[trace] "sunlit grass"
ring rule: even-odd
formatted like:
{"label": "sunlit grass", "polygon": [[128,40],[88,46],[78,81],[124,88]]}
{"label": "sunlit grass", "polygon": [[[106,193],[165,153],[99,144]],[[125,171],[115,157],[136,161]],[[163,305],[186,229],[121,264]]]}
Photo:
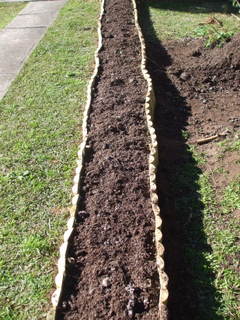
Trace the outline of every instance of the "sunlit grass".
{"label": "sunlit grass", "polygon": [[16,3],[18,2],[13,2],[15,3],[0,3],[0,29],[4,28],[26,5],[26,3],[22,2]]}
{"label": "sunlit grass", "polygon": [[56,261],[58,254],[58,250],[66,224],[66,219],[71,201],[71,189],[78,146],[81,141],[81,127],[82,113],[86,98],[86,88],[94,66],[94,54],[97,44],[97,19],[99,12],[99,2],[95,0],[84,1],[70,0],[65,6],[54,24],[31,56],[5,97],[0,103],[0,132],[1,136],[0,151],[0,245],[1,249],[0,264],[0,320],[36,320],[45,319],[46,313],[50,306],[50,294],[54,285],[53,280],[56,273]]}
{"label": "sunlit grass", "polygon": [[165,0],[161,1],[155,0],[150,0],[149,2],[151,18],[154,24],[155,31],[160,40],[173,39],[179,39],[189,37],[196,37],[196,31],[199,27],[199,24],[206,22],[209,18],[213,16],[222,22],[223,26],[214,25],[217,29],[232,33],[239,32],[239,21],[226,12],[225,14],[225,5],[226,1],[216,1],[212,2],[204,1],[184,1]]}

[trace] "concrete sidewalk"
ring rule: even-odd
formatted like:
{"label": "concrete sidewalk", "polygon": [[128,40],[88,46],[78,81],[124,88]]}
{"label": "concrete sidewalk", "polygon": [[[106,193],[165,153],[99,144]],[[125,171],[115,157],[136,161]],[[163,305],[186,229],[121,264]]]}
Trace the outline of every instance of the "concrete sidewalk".
{"label": "concrete sidewalk", "polygon": [[58,0],[56,1],[37,1],[28,3],[26,7],[2,30],[0,32],[0,99],[5,95],[12,81],[14,80],[21,69],[24,63],[45,33],[56,17],[60,8],[68,1],[66,0]]}

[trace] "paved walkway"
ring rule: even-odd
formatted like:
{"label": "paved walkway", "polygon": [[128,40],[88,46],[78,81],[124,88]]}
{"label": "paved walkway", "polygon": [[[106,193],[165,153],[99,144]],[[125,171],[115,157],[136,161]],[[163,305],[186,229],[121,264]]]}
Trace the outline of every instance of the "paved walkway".
{"label": "paved walkway", "polygon": [[45,33],[56,17],[60,8],[68,1],[66,0],[58,0],[56,1],[37,1],[28,3],[26,7],[2,30],[0,32],[0,99],[5,95],[12,81],[14,80],[21,69],[24,63]]}
{"label": "paved walkway", "polygon": [[21,2],[32,2],[47,1],[61,1],[59,0],[0,0],[0,3],[6,3]]}

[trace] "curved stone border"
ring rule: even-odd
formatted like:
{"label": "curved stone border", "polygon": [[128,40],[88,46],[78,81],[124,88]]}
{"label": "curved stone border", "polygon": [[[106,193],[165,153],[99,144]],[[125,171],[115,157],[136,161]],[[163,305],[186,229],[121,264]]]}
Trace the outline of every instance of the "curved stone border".
{"label": "curved stone border", "polygon": [[158,205],[158,201],[156,181],[156,174],[158,158],[158,146],[156,134],[153,125],[153,120],[155,104],[155,96],[150,75],[149,74],[146,67],[146,50],[145,43],[140,26],[138,20],[138,13],[137,9],[136,0],[132,0],[133,6],[134,11],[135,23],[138,33],[141,45],[142,59],[141,67],[143,75],[148,85],[148,89],[146,98],[145,103],[145,109],[147,121],[147,124],[151,139],[149,162],[150,193],[152,205],[152,209],[154,213],[155,217],[155,235],[156,255],[156,259],[159,276],[160,284],[159,314],[159,319],[163,320],[167,318],[167,312],[168,288],[168,277],[164,270],[164,248],[162,242],[162,234],[161,230],[162,220],[160,214],[160,209]]}
{"label": "curved stone border", "polygon": [[[162,244],[162,238],[161,227],[162,221],[160,215],[160,209],[158,205],[158,197],[156,191],[156,168],[158,159],[157,146],[157,140],[152,120],[155,103],[155,97],[150,76],[146,68],[146,53],[144,40],[138,21],[138,14],[135,0],[132,0],[134,12],[135,24],[139,37],[141,45],[142,58],[141,69],[144,77],[147,82],[148,88],[145,105],[145,111],[147,120],[147,124],[151,139],[149,162],[150,194],[151,197],[152,207],[155,217],[155,229],[156,257],[160,283],[159,318],[162,320],[166,319],[167,310],[166,309],[166,305],[168,297],[168,291],[167,287],[168,283],[168,278],[164,270],[164,259],[163,261],[164,248]],[[95,54],[95,68],[92,76],[90,80],[87,92],[87,101],[84,112],[82,130],[82,142],[79,147],[77,165],[74,178],[72,192],[73,190],[72,206],[70,212],[70,217],[67,223],[67,230],[64,234],[64,241],[60,248],[60,257],[58,261],[58,273],[55,279],[56,289],[51,298],[53,307],[49,313],[48,312],[47,320],[54,320],[56,316],[56,311],[62,292],[62,286],[65,275],[66,259],[68,247],[68,242],[73,230],[73,229],[79,196],[79,188],[83,163],[84,159],[85,151],[88,147],[87,143],[87,121],[92,98],[92,94],[99,68],[100,63],[98,54],[102,47],[102,40],[101,25],[105,4],[105,0],[102,0],[100,12],[100,16],[98,22],[98,38],[99,44]]]}
{"label": "curved stone border", "polygon": [[62,291],[62,286],[65,275],[66,259],[68,247],[68,242],[73,230],[74,223],[77,209],[77,205],[79,197],[79,188],[83,163],[84,161],[85,151],[88,147],[87,142],[87,121],[89,113],[90,106],[92,101],[92,93],[95,86],[96,79],[98,72],[100,63],[98,55],[102,47],[102,40],[101,25],[103,14],[104,14],[105,0],[102,0],[101,5],[100,12],[100,16],[98,22],[98,47],[95,53],[95,68],[92,76],[89,82],[87,93],[87,100],[83,115],[82,134],[82,142],[79,147],[77,165],[73,182],[72,193],[73,191],[72,206],[70,212],[70,217],[67,223],[67,230],[64,234],[64,241],[60,248],[60,257],[57,264],[58,268],[58,273],[55,279],[56,289],[52,296],[51,301],[53,306],[52,310],[48,313],[47,320],[54,320],[56,316],[56,309],[58,305],[61,295]]}

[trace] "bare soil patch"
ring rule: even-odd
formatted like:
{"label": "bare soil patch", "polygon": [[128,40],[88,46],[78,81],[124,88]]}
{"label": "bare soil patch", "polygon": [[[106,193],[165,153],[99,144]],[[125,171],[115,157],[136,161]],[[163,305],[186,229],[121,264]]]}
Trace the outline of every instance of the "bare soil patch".
{"label": "bare soil patch", "polygon": [[[179,109],[185,104],[189,109],[190,113],[184,130],[188,131],[187,138],[187,142],[194,145],[199,140],[214,136],[219,136],[211,142],[196,147],[198,151],[206,154],[207,158],[206,171],[213,174],[213,181],[214,187],[220,191],[239,174],[239,165],[237,162],[240,158],[239,152],[225,152],[224,157],[221,156],[221,148],[217,142],[224,141],[227,139],[239,140],[240,117],[240,33],[221,48],[205,49],[202,40],[186,39],[182,41],[170,41],[163,44],[172,60],[170,65],[166,69],[169,78],[179,91],[184,100],[184,104],[179,103]],[[219,167],[223,167],[229,173],[226,177],[216,171]]]}
{"label": "bare soil patch", "polygon": [[106,0],[105,11],[102,23],[103,47],[100,53],[101,64],[96,87],[91,105],[88,126],[87,154],[84,165],[84,170],[80,193],[80,198],[74,231],[71,238],[67,261],[66,277],[62,296],[56,318],[60,320],[95,319],[156,319],[158,314],[159,284],[155,255],[154,232],[155,223],[150,201],[148,163],[150,139],[147,128],[144,107],[147,85],[143,77],[140,66],[141,62],[141,49],[138,35],[136,31],[131,0]]}
{"label": "bare soil patch", "polygon": [[238,34],[228,43],[222,48],[208,49],[204,48],[202,40],[198,40],[186,39],[182,41],[170,41],[163,44],[171,57],[172,61],[166,70],[170,79],[175,85],[188,105],[191,106],[191,116],[188,120],[188,124],[187,128],[191,135],[189,142],[195,142],[196,139],[213,135],[219,134],[223,137],[230,135],[240,127],[239,103],[240,69],[240,35]]}

